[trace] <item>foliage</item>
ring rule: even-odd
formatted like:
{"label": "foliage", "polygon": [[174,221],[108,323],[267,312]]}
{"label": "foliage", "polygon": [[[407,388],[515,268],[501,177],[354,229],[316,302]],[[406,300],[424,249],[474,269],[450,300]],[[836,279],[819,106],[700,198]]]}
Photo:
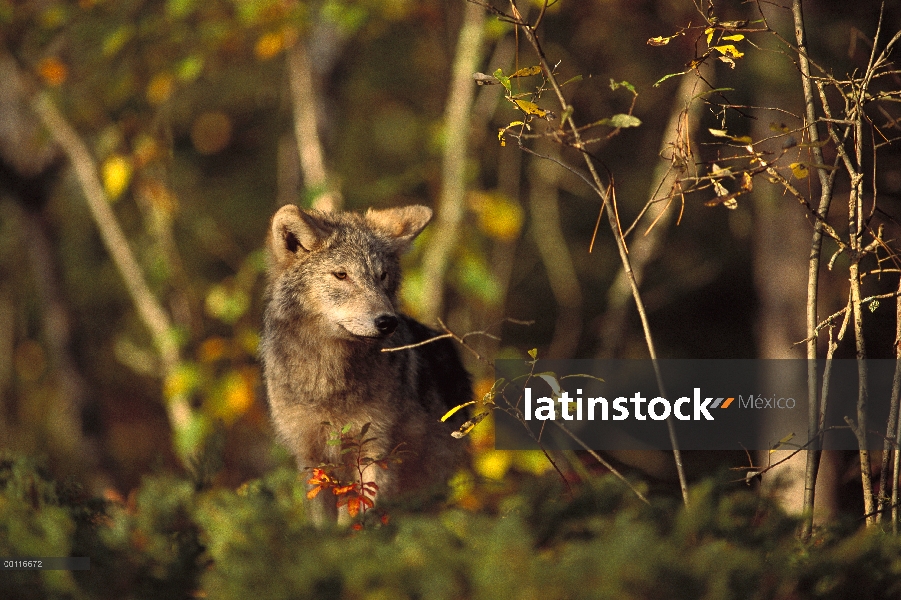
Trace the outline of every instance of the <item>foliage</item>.
{"label": "foliage", "polygon": [[274,598],[624,598],[892,598],[901,592],[901,540],[864,531],[823,531],[807,546],[795,538],[797,522],[751,491],[710,480],[693,487],[691,508],[661,497],[647,507],[610,478],[602,477],[567,496],[555,477],[523,478],[517,492],[497,497],[494,510],[476,514],[451,506],[438,513],[398,513],[389,525],[365,530],[312,528],[304,519],[304,486],[292,469],[280,469],[236,489],[218,488],[198,491],[188,478],[150,476],[128,501],[90,499],[46,478],[27,458],[8,458],[0,464],[0,553],[6,556],[39,555],[90,556],[91,571],[7,571],[0,581],[4,598],[171,598],[204,595],[219,598],[259,597]]}

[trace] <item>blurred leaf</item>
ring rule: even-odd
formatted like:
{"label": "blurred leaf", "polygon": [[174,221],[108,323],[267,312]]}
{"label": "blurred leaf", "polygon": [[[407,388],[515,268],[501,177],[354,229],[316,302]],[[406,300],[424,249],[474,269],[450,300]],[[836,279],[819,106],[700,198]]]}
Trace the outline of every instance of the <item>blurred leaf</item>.
{"label": "blurred leaf", "polygon": [[176,70],[178,79],[184,82],[191,82],[197,79],[203,71],[204,63],[203,57],[195,54],[184,58],[179,64]]}
{"label": "blurred leaf", "polygon": [[132,174],[132,166],[130,161],[123,156],[114,154],[106,159],[103,163],[101,169],[101,177],[103,182],[104,190],[109,200],[115,202],[127,188],[131,180]]}
{"label": "blurred leaf", "polygon": [[52,87],[57,87],[63,84],[66,80],[68,76],[68,69],[64,63],[59,59],[54,57],[50,57],[42,60],[38,66],[38,73],[45,83]]}
{"label": "blurred leaf", "polygon": [[146,94],[148,102],[155,105],[161,104],[169,99],[174,90],[174,85],[173,76],[169,73],[163,72],[156,75],[152,78],[147,87]]}
{"label": "blurred leaf", "polygon": [[491,449],[477,454],[474,459],[474,467],[477,474],[488,479],[501,480],[506,476],[514,460],[515,452]]}
{"label": "blurred leaf", "polygon": [[469,252],[464,252],[458,261],[455,271],[455,281],[464,293],[472,295],[478,300],[487,304],[495,304],[500,298],[500,287],[494,277],[485,257],[481,253]]}
{"label": "blurred leaf", "polygon": [[185,361],[177,366],[166,378],[164,385],[164,391],[167,398],[185,397],[190,395],[200,388],[203,382],[203,378],[202,371],[196,363]]}
{"label": "blurred leaf", "polygon": [[240,289],[230,289],[224,285],[221,284],[213,286],[207,294],[205,305],[208,314],[228,324],[233,324],[239,320],[246,312],[250,305],[250,300],[246,292]]}
{"label": "blurred leaf", "polygon": [[525,216],[522,207],[516,202],[498,192],[492,192],[472,191],[467,197],[468,206],[478,217],[479,228],[490,237],[504,241],[511,241],[517,239],[523,226]]}
{"label": "blurred leaf", "polygon": [[128,42],[132,40],[136,32],[134,25],[130,23],[119,26],[103,40],[102,47],[102,53],[107,58],[115,56]]}

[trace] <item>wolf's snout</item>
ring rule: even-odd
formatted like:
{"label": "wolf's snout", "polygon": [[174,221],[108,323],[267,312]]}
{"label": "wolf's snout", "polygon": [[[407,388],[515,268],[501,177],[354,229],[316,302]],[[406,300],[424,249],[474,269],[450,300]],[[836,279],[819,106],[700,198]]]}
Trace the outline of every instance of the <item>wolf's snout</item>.
{"label": "wolf's snout", "polygon": [[375,318],[375,325],[381,335],[386,336],[392,334],[398,326],[398,321],[397,316],[385,314]]}

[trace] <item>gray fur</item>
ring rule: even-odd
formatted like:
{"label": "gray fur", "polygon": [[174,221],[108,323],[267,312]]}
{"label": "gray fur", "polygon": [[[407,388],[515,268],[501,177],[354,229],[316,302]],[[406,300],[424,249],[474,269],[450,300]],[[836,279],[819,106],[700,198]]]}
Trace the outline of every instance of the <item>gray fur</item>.
{"label": "gray fur", "polygon": [[[330,431],[351,423],[356,432],[364,423],[372,423],[367,437],[377,438],[369,448],[371,456],[383,456],[401,444],[403,462],[384,470],[372,465],[363,477],[378,484],[380,499],[428,492],[445,483],[462,462],[466,444],[449,436],[455,425],[438,421],[449,408],[472,399],[470,379],[449,339],[398,352],[381,352],[382,347],[407,345],[433,336],[437,333],[395,310],[400,274],[399,256],[430,221],[432,210],[422,206],[353,213],[325,213],[287,205],[273,216],[267,241],[270,261],[268,292],[261,349],[272,421],[280,441],[295,455],[300,469],[341,462],[335,446],[325,444]],[[316,509],[334,515],[334,495],[320,494],[322,505]]]}

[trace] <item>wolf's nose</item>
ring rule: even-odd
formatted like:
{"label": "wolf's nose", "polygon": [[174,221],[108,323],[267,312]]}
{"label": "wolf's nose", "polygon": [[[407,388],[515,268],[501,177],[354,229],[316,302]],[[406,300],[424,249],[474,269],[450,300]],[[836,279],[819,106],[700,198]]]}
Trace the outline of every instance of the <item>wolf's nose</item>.
{"label": "wolf's nose", "polygon": [[375,319],[375,326],[382,335],[389,335],[394,332],[398,324],[397,316],[385,314],[380,316]]}

